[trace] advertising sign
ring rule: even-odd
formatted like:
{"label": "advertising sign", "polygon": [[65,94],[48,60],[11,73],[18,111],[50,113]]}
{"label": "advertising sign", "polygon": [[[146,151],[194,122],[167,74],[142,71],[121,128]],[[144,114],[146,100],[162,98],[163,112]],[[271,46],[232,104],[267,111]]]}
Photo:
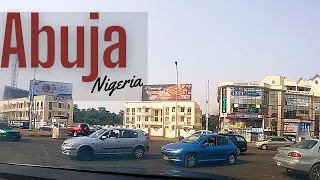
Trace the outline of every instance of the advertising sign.
{"label": "advertising sign", "polygon": [[161,85],[143,85],[142,90],[142,101],[160,101],[169,100],[167,101],[174,100],[182,100],[189,101],[191,100],[192,86],[191,84],[178,84],[178,86],[175,84],[165,84]]}
{"label": "advertising sign", "polygon": [[46,95],[64,98],[67,99],[71,99],[72,97],[72,84],[70,83],[55,82],[47,81],[35,80],[31,80],[30,83],[30,93],[34,92],[33,93],[33,95],[37,96],[38,95]]}
{"label": "advertising sign", "polygon": [[227,109],[227,94],[226,90],[228,89],[224,88],[222,90],[222,113],[226,113]]}
{"label": "advertising sign", "polygon": [[301,132],[310,132],[310,125],[312,124],[308,123],[301,123]]}
{"label": "advertising sign", "polygon": [[233,108],[233,112],[246,113],[258,113],[259,109],[255,108]]}
{"label": "advertising sign", "polygon": [[298,132],[298,130],[299,124],[295,123],[285,123],[284,126],[284,132],[287,133],[294,133]]}
{"label": "advertising sign", "polygon": [[258,118],[258,114],[251,114],[239,113],[235,113],[235,118],[254,118],[252,119]]}
{"label": "advertising sign", "polygon": [[261,94],[260,92],[252,91],[237,91],[233,90],[231,93],[232,96],[245,96],[256,97],[261,95]]}

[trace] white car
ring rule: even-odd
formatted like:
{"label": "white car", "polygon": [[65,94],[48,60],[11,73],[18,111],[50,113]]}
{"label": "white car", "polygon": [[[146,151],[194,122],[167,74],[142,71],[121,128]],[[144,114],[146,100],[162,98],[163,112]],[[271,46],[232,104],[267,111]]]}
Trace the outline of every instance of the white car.
{"label": "white car", "polygon": [[187,134],[179,137],[179,141],[181,141],[183,139],[192,135],[199,134],[212,134],[213,132],[212,131],[200,130],[198,131],[197,131],[189,135]]}

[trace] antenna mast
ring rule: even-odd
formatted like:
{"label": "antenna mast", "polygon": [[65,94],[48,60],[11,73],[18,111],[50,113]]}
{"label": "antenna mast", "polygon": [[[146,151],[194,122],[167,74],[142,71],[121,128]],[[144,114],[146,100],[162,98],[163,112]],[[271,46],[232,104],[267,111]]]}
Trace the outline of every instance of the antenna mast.
{"label": "antenna mast", "polygon": [[19,71],[19,63],[18,56],[16,56],[15,59],[12,64],[11,71],[11,86],[15,88],[17,88],[18,81]]}

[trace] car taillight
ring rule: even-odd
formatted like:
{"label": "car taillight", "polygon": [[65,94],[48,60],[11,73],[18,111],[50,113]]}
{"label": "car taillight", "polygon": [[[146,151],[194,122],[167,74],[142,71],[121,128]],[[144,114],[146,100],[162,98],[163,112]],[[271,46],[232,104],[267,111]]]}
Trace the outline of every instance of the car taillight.
{"label": "car taillight", "polygon": [[296,158],[301,158],[301,154],[295,152],[291,152],[287,154],[289,155],[288,156]]}

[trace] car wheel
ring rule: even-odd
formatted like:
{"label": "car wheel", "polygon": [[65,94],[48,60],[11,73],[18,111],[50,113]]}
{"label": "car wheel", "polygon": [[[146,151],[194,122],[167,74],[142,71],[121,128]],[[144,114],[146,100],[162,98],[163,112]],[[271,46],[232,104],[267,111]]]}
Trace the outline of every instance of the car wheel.
{"label": "car wheel", "polygon": [[236,156],[234,154],[230,154],[227,159],[227,163],[230,164],[234,164],[236,160]]}
{"label": "car wheel", "polygon": [[94,157],[94,150],[90,147],[81,147],[78,151],[77,155],[77,159],[80,160],[85,161],[89,161],[93,159]]}
{"label": "car wheel", "polygon": [[135,158],[139,159],[143,157],[145,152],[143,147],[137,147],[133,150],[133,154],[134,158]]}
{"label": "car wheel", "polygon": [[78,134],[75,130],[73,133],[74,138],[75,137],[79,136],[78,135]]}
{"label": "car wheel", "polygon": [[264,143],[261,147],[262,150],[267,150],[268,148],[269,147],[265,144]]}
{"label": "car wheel", "polygon": [[197,159],[195,154],[188,154],[185,158],[184,163],[186,167],[195,167],[197,164]]}
{"label": "car wheel", "polygon": [[316,180],[320,179],[320,164],[317,164],[313,166],[308,174],[309,179],[312,180]]}

